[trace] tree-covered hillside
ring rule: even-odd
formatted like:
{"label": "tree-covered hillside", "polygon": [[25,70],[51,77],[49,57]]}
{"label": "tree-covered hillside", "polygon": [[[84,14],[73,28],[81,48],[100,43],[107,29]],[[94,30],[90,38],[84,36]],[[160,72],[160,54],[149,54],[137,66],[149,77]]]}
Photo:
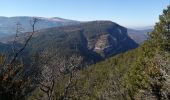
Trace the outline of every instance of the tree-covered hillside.
{"label": "tree-covered hillside", "polygon": [[[95,62],[103,59],[129,50],[138,47],[138,44],[128,36],[127,31],[127,29],[115,23],[108,21],[93,21],[95,22],[90,22],[84,23],[77,25],[67,26],[63,27],[53,28],[41,30],[35,34],[31,41],[30,40],[29,47],[33,50],[30,52],[39,52],[43,51],[47,49],[53,50],[55,50],[51,52],[56,52],[60,55],[64,55],[77,54],[82,56],[86,58],[84,59],[89,62]],[[23,37],[20,37],[22,38],[17,41],[22,41]]]}

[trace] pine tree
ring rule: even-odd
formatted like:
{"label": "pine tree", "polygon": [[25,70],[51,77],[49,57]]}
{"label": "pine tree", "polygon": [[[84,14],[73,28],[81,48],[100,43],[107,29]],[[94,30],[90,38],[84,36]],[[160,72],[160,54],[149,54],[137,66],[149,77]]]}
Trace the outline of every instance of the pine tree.
{"label": "pine tree", "polygon": [[150,35],[152,40],[151,41],[156,44],[157,44],[157,48],[158,46],[159,48],[168,52],[170,51],[170,6],[167,6],[169,7],[165,10],[164,10],[162,15],[160,15],[159,20],[161,20],[157,23],[156,24],[154,28],[154,30]]}
{"label": "pine tree", "polygon": [[131,66],[128,73],[125,78],[127,88],[129,88],[131,94],[132,92],[134,96],[136,93],[137,95],[138,90],[143,90],[150,91],[150,93],[154,95],[158,100],[163,100],[161,99],[167,100],[165,99],[170,99],[170,82],[169,84],[170,78],[170,6],[167,6],[169,7],[165,10],[164,10],[162,15],[160,15],[159,20],[160,20],[155,26],[153,32],[150,33],[150,40],[146,41],[139,49],[140,50],[140,54],[138,54],[138,57],[136,61]]}

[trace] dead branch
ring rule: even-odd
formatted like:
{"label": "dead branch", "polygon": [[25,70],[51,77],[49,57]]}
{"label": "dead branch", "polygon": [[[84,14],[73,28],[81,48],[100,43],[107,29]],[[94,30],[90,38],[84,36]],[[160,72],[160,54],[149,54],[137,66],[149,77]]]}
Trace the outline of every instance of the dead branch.
{"label": "dead branch", "polygon": [[[16,60],[16,59],[23,50],[25,49],[32,37],[35,32],[35,26],[38,21],[38,19],[37,18],[33,18],[33,22],[32,23],[30,22],[32,30],[31,34],[30,35],[26,41],[25,42],[22,48],[15,53],[13,58],[10,63],[11,64],[13,64]],[[18,31],[18,30],[17,29],[17,31]],[[16,36],[17,36],[17,35],[16,34]]]}

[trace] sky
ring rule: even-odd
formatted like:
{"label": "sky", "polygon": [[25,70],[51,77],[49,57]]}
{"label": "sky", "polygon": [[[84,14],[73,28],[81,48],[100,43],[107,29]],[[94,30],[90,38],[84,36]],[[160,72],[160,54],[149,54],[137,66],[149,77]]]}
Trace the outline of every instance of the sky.
{"label": "sky", "polygon": [[29,16],[50,17],[58,17],[75,20],[82,21],[103,20],[110,20],[124,26],[129,27],[136,27],[151,26],[155,24],[158,20],[159,19],[159,15],[161,14],[163,9],[168,8],[166,7],[170,4],[170,0],[0,0],[0,16],[12,17],[13,16]]}

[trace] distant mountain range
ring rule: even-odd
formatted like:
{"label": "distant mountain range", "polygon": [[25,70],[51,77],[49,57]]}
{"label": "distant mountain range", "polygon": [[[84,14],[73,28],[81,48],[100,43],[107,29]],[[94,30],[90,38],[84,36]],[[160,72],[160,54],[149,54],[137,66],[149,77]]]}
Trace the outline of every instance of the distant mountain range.
{"label": "distant mountain range", "polygon": [[[37,18],[39,21],[38,20],[38,25],[36,26],[36,30],[39,30],[48,28],[64,26],[74,25],[82,23],[85,23],[83,22],[73,20],[65,19],[57,17],[48,18],[42,17],[35,17],[25,16],[9,17],[2,17],[1,15],[0,20],[0,42],[6,41],[6,38],[3,37],[7,37],[11,36],[16,33],[16,24],[18,21],[21,25],[23,29],[22,30],[23,33],[28,32],[30,32],[31,31],[30,22],[33,18]],[[135,30],[140,28],[132,29],[126,28],[128,29],[128,33],[131,38],[132,36],[132,39],[135,39],[137,43],[141,43],[145,40],[146,40],[147,35],[143,35],[148,32],[152,31],[152,27],[151,26],[143,29],[137,30]]]}
{"label": "distant mountain range", "polygon": [[136,43],[141,44],[147,39],[149,38],[148,33],[152,31],[153,29],[140,30],[128,29],[127,28],[127,32],[130,38],[134,40]]}
{"label": "distant mountain range", "polygon": [[23,28],[22,32],[27,32],[31,31],[30,22],[33,18],[37,18],[39,20],[38,23],[37,27],[35,28],[38,30],[46,28],[56,27],[61,26],[63,26],[75,24],[81,23],[77,21],[64,19],[56,17],[52,18],[36,17],[20,16],[18,17],[0,17],[0,37],[3,37],[7,35],[15,34],[16,30],[16,23],[19,22]]}
{"label": "distant mountain range", "polygon": [[134,27],[131,29],[142,30],[147,30],[152,29],[153,30],[154,29],[154,25],[152,26],[146,26]]}

